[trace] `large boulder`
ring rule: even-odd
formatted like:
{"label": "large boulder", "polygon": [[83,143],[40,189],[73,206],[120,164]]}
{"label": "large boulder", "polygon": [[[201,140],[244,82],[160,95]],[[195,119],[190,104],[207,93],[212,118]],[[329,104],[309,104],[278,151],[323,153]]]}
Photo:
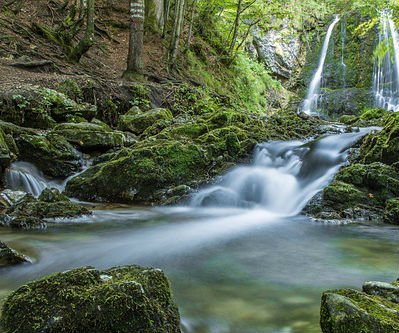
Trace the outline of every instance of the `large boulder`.
{"label": "large boulder", "polygon": [[139,332],[144,333],[180,333],[180,321],[178,309],[173,301],[169,281],[161,270],[134,266],[126,266],[102,271],[89,267],[54,274],[21,287],[5,299],[2,310],[1,324],[5,333],[16,333],[63,332],[86,333],[110,333],[114,332],[125,333]]}
{"label": "large boulder", "polygon": [[41,171],[50,176],[55,177],[65,178],[78,171],[81,166],[81,158],[72,145],[63,137],[54,133],[49,133],[45,135],[39,135],[23,134],[16,138],[16,142],[19,152],[19,159],[30,162],[39,167]]}
{"label": "large boulder", "polygon": [[146,129],[158,123],[162,123],[169,124],[173,117],[172,113],[168,109],[164,109],[160,108],[151,110],[146,112],[143,112],[136,107],[129,110],[127,114],[120,116],[119,121],[119,129],[125,131],[129,131],[133,133],[138,135],[143,133]]}
{"label": "large boulder", "polygon": [[399,332],[399,283],[395,282],[391,284],[378,282],[367,282],[363,287],[363,291],[359,291],[350,289],[344,289],[329,291],[325,292],[322,297],[321,308],[321,318],[320,322],[323,333],[388,333],[395,333]]}
{"label": "large boulder", "polygon": [[125,142],[125,136],[122,132],[114,131],[102,122],[94,122],[90,123],[84,122],[82,123],[66,123],[58,125],[54,128],[54,133],[62,136],[69,142],[77,146],[81,150],[85,152],[98,151],[106,151],[110,149],[123,146]]}
{"label": "large boulder", "polygon": [[169,140],[157,140],[146,142],[136,146],[132,149],[124,149],[110,156],[102,162],[91,167],[81,174],[68,181],[66,188],[66,193],[71,196],[90,201],[133,202],[142,203],[155,201],[159,191],[195,180],[202,180],[206,173],[207,158],[200,146],[190,142],[184,142]]}

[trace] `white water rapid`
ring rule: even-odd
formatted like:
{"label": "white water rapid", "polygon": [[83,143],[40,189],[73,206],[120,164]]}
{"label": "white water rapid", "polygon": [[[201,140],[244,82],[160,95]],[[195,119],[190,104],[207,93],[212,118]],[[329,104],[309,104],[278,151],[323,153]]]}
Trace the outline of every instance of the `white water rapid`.
{"label": "white water rapid", "polygon": [[274,214],[281,216],[293,216],[299,214],[310,199],[327,185],[338,170],[347,159],[347,151],[359,138],[367,133],[371,129],[363,129],[358,132],[330,135],[317,140],[306,143],[299,141],[284,142],[280,141],[260,144],[255,150],[253,165],[240,166],[234,169],[221,178],[217,184],[201,191],[192,198],[192,206],[244,207],[262,208]]}
{"label": "white water rapid", "polygon": [[375,60],[373,82],[373,90],[375,98],[375,103],[376,107],[384,108],[389,111],[399,112],[399,37],[394,23],[392,19],[392,15],[390,11],[386,10],[381,13],[380,23],[379,48],[383,47],[386,51],[382,59],[377,56]]}
{"label": "white water rapid", "polygon": [[317,108],[320,95],[320,89],[322,78],[324,66],[329,46],[330,41],[334,28],[341,18],[337,15],[334,20],[330,25],[326,34],[323,45],[319,61],[318,67],[316,71],[313,76],[312,80],[308,89],[308,93],[306,98],[303,103],[302,108],[302,112],[309,115],[317,114]]}

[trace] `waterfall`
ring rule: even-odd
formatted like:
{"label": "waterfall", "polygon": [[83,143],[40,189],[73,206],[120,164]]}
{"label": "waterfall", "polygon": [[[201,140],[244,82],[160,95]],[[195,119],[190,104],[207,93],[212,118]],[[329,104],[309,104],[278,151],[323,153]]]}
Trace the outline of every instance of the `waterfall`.
{"label": "waterfall", "polygon": [[374,67],[373,86],[373,90],[375,98],[375,106],[386,109],[386,110],[395,112],[399,111],[399,48],[398,33],[392,19],[391,11],[385,10],[381,13],[380,24],[379,41],[378,48],[382,48],[385,52],[383,58],[376,56]]}
{"label": "waterfall", "polygon": [[342,73],[342,77],[343,84],[342,86],[344,90],[346,87],[346,71],[347,67],[344,60],[345,52],[346,32],[346,22],[342,21],[341,24],[341,59]]}
{"label": "waterfall", "polygon": [[43,173],[39,171],[37,167],[30,163],[26,162],[16,162],[11,164],[11,165],[6,171],[5,179],[7,187],[13,190],[18,190],[26,192],[31,194],[35,196],[39,196],[44,189],[50,187],[54,187],[59,188],[60,184],[54,181],[49,180],[44,177]]}
{"label": "waterfall", "polygon": [[337,15],[334,20],[330,25],[326,34],[323,45],[317,70],[313,76],[312,80],[308,89],[308,93],[306,98],[303,103],[302,110],[305,114],[311,115],[317,113],[318,99],[319,101],[321,83],[324,66],[329,46],[330,41],[332,34],[334,28],[340,19],[338,15]]}
{"label": "waterfall", "polygon": [[363,129],[358,132],[326,136],[320,139],[307,143],[299,141],[283,142],[283,141],[264,143],[257,147],[254,156],[254,163],[250,165],[237,167],[222,177],[218,184],[205,189],[194,195],[192,202],[192,206],[207,206],[263,208],[274,214],[285,216],[291,216],[299,214],[310,199],[328,184],[347,158],[347,151],[359,138],[367,133],[371,129]]}

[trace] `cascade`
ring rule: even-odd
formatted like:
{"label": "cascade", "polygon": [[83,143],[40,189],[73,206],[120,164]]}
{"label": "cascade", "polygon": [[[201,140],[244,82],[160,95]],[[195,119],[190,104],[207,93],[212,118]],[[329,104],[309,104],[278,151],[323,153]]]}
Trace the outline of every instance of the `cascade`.
{"label": "cascade", "polygon": [[6,171],[5,179],[7,187],[13,190],[20,190],[31,194],[36,197],[39,196],[44,189],[50,187],[60,188],[60,184],[54,181],[51,181],[45,178],[43,174],[39,171],[37,167],[30,163],[26,162],[14,162]]}
{"label": "cascade", "polygon": [[258,208],[263,208],[274,214],[282,216],[291,216],[299,214],[310,199],[327,185],[338,170],[346,160],[348,148],[371,129],[363,129],[358,132],[330,135],[317,140],[306,143],[299,141],[285,142],[281,141],[265,143],[258,145],[255,151],[253,164],[235,168],[224,176],[216,185],[205,189],[194,195],[191,202],[193,206],[245,207]]}
{"label": "cascade", "polygon": [[379,42],[378,46],[379,48],[383,47],[386,51],[382,59],[377,56],[374,64],[373,87],[373,91],[375,98],[375,106],[386,109],[386,110],[395,112],[399,111],[399,46],[398,33],[392,18],[391,11],[385,10],[381,14],[380,23]]}
{"label": "cascade", "polygon": [[312,80],[308,89],[308,93],[306,98],[303,103],[301,111],[306,114],[311,115],[317,113],[317,108],[319,100],[320,94],[320,90],[324,66],[329,46],[330,41],[334,28],[341,18],[337,15],[334,20],[330,25],[324,40],[322,49],[317,70],[314,74]]}

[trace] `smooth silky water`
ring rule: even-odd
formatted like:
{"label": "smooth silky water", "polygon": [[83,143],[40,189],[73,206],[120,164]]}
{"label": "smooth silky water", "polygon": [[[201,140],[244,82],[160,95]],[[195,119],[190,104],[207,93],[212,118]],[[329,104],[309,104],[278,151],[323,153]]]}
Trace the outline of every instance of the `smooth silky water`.
{"label": "smooth silky water", "polygon": [[252,164],[233,169],[212,186],[197,193],[189,206],[144,208],[136,207],[98,207],[91,216],[74,220],[56,221],[44,232],[15,232],[8,229],[0,230],[0,238],[16,249],[31,256],[35,264],[1,270],[0,287],[2,297],[25,282],[53,272],[88,265],[102,268],[127,264],[162,267],[170,278],[183,320],[184,331],[190,333],[274,333],[278,332],[319,333],[319,310],[321,291],[338,287],[360,287],[365,280],[393,281],[398,277],[397,245],[399,228],[390,226],[353,224],[320,224],[298,214],[309,199],[326,185],[347,158],[347,150],[364,132],[333,135],[313,142],[277,142],[258,145]]}

